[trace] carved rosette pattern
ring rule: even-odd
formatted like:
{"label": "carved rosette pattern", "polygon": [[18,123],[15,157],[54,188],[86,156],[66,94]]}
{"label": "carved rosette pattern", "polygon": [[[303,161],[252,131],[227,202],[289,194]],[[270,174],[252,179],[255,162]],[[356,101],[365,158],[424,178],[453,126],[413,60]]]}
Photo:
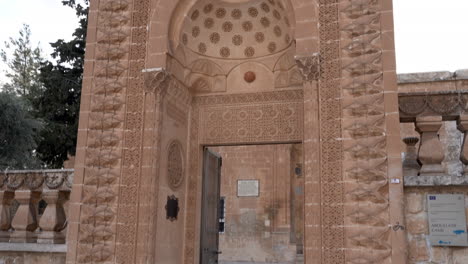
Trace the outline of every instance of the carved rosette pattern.
{"label": "carved rosette pattern", "polygon": [[120,166],[122,159],[123,126],[125,115],[125,91],[127,87],[127,80],[128,68],[124,56],[129,53],[128,46],[130,35],[131,4],[127,1],[123,0],[100,0],[98,8],[96,55],[94,64],[93,81],[89,119],[88,137],[82,195],[82,203],[80,219],[76,260],[80,263],[102,263],[110,261],[114,258],[116,233],[117,201],[120,173]]}
{"label": "carved rosette pattern", "polygon": [[341,99],[340,79],[341,75],[340,71],[341,65],[339,48],[340,46],[338,16],[338,1],[320,1],[319,8],[319,26],[320,54],[323,62],[320,66],[319,87],[319,106],[320,132],[321,142],[320,147],[321,213],[321,242],[322,246],[321,263],[325,263],[338,264],[345,263],[345,257],[343,249],[345,248],[344,237],[344,210],[343,206],[344,198],[344,191],[342,170],[343,154],[343,148],[341,138]]}
{"label": "carved rosette pattern", "polygon": [[[294,115],[300,115],[302,118],[302,111],[296,108],[298,103],[303,101],[303,90],[290,90],[288,91],[267,92],[251,94],[239,94],[212,96],[204,96],[194,97],[192,101],[192,111],[190,117],[191,127],[189,140],[189,153],[191,153],[188,168],[188,188],[185,225],[185,237],[184,260],[184,264],[193,264],[198,247],[198,243],[195,241],[197,226],[196,227],[197,211],[197,195],[200,168],[199,167],[201,161],[200,150],[204,138],[210,138],[205,136],[206,131],[212,131],[212,128],[204,129],[204,123],[209,117],[210,113],[214,113],[218,114],[218,111],[212,111],[212,109],[221,109],[220,106],[231,105],[226,110],[226,114],[229,112],[237,112],[240,118],[241,113],[240,109],[245,109],[246,104],[250,105],[255,110],[250,112],[253,114],[264,107],[272,109],[276,107],[283,107],[297,110]],[[290,138],[283,137],[279,133],[274,137],[268,136],[264,138],[265,142],[296,141],[302,139],[302,126],[297,126],[297,134],[290,135]],[[226,137],[219,137],[216,143],[228,143],[222,141],[230,139]],[[234,126],[230,132],[232,134],[242,127],[241,126]],[[242,139],[238,138],[229,142],[234,143],[238,140],[241,140],[236,143],[243,143]],[[250,131],[255,130],[255,124],[251,124]],[[288,125],[282,125],[277,122],[278,128],[285,127]],[[244,105],[244,107],[237,109],[235,105]],[[260,129],[263,123],[255,123]],[[213,123],[214,127],[218,126],[218,123]],[[270,131],[265,128],[261,131]],[[269,111],[265,111],[266,116]],[[294,117],[296,119],[300,118]]]}
{"label": "carved rosette pattern", "polygon": [[365,263],[389,263],[391,254],[387,171],[387,142],[385,132],[385,120],[383,74],[381,38],[380,3],[375,1],[351,0],[340,4],[339,8],[341,67],[341,83],[343,100],[341,104],[343,151],[343,162],[342,171],[345,182],[344,205],[345,246],[346,250],[345,255],[346,263],[356,264]]}

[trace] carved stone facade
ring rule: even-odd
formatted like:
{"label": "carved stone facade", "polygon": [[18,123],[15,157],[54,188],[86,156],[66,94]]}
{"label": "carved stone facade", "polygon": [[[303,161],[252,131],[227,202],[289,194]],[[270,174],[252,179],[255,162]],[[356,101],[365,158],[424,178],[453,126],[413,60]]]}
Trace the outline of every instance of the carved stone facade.
{"label": "carved stone facade", "polygon": [[[74,181],[69,233],[67,263],[199,263],[199,258],[202,149],[208,145],[302,143],[304,148],[305,209],[304,242],[305,263],[403,263],[405,259],[404,235],[391,230],[391,225],[402,222],[401,185],[389,186],[388,178],[402,179],[399,149],[391,147],[394,140],[399,139],[398,120],[391,12],[391,1],[314,1],[306,2],[284,0],[219,2],[210,0],[186,1],[146,0],[96,0],[91,3],[83,93]],[[180,211],[177,220],[168,221],[165,216],[165,198],[178,197]]]}

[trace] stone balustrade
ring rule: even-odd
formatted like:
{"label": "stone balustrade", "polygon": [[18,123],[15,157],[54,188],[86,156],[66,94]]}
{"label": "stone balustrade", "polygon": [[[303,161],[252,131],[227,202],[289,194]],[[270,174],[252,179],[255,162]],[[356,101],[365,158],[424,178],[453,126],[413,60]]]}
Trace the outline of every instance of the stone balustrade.
{"label": "stone balustrade", "polygon": [[[405,186],[423,186],[446,185],[468,185],[468,146],[465,142],[468,135],[468,90],[452,91],[424,92],[400,93],[399,96],[400,123],[414,123],[415,129],[419,134],[419,138],[410,137],[402,139],[406,145],[406,154],[403,166],[405,181]],[[459,160],[463,165],[463,171],[456,175],[452,175],[443,164],[447,154],[447,146],[444,146],[440,137],[440,130],[444,122],[455,122],[457,128],[462,134],[461,150],[459,154]]]}
{"label": "stone balustrade", "polygon": [[66,210],[71,190],[72,183],[74,172],[73,168],[65,170],[42,170],[10,171],[0,172],[0,242],[7,243],[30,243],[53,244],[65,244],[67,221]]}

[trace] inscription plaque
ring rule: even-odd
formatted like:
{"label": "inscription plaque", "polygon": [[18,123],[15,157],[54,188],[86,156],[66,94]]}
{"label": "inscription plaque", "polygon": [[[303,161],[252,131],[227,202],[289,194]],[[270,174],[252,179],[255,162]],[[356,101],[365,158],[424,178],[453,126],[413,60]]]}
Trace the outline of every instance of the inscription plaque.
{"label": "inscription plaque", "polygon": [[428,217],[429,223],[430,243],[434,246],[468,246],[467,230],[466,225],[465,203],[463,194],[427,194],[428,208]]}
{"label": "inscription plaque", "polygon": [[259,195],[259,180],[238,180],[237,183],[237,196],[240,197],[258,197]]}

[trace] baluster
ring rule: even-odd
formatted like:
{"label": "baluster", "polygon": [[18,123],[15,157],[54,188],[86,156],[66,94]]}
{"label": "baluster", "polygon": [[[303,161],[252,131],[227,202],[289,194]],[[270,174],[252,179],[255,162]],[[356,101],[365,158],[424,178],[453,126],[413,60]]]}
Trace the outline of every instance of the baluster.
{"label": "baluster", "polygon": [[10,237],[10,233],[9,231],[11,227],[11,217],[10,210],[12,199],[13,201],[14,194],[13,192],[5,191],[0,191],[0,201],[1,199],[0,207],[1,205],[0,212],[0,242],[9,242]]}
{"label": "baluster", "polygon": [[460,155],[460,159],[464,166],[463,167],[463,174],[464,176],[468,176],[468,144],[467,139],[468,135],[467,130],[468,132],[468,115],[460,115],[457,120],[457,127],[463,134],[463,142],[461,148]]}
{"label": "baluster", "polygon": [[14,197],[19,203],[18,209],[12,221],[12,227],[14,228],[14,232],[11,235],[10,242],[23,242],[32,243],[36,242],[37,235],[33,232],[38,228],[37,217],[37,206],[40,199],[41,192],[35,192],[24,190],[20,190],[15,192]]}
{"label": "baluster", "polygon": [[417,176],[421,167],[419,163],[417,161],[417,153],[415,145],[416,145],[419,140],[417,137],[407,137],[403,139],[403,141],[406,145],[406,150],[405,157],[403,163],[403,175],[406,176]]}
{"label": "baluster", "polygon": [[446,174],[441,164],[444,159],[444,151],[441,143],[438,136],[438,132],[442,124],[442,116],[427,116],[425,117],[416,117],[416,130],[420,133],[421,137],[421,141],[418,154],[418,159],[422,166],[420,172],[420,176],[440,176]]}
{"label": "baluster", "polygon": [[44,212],[39,221],[39,225],[42,231],[38,236],[37,243],[64,244],[65,242],[65,235],[61,232],[64,228],[66,220],[65,211],[63,207],[63,204],[66,198],[66,194],[57,190],[49,190],[42,193],[42,199],[48,204]]}

